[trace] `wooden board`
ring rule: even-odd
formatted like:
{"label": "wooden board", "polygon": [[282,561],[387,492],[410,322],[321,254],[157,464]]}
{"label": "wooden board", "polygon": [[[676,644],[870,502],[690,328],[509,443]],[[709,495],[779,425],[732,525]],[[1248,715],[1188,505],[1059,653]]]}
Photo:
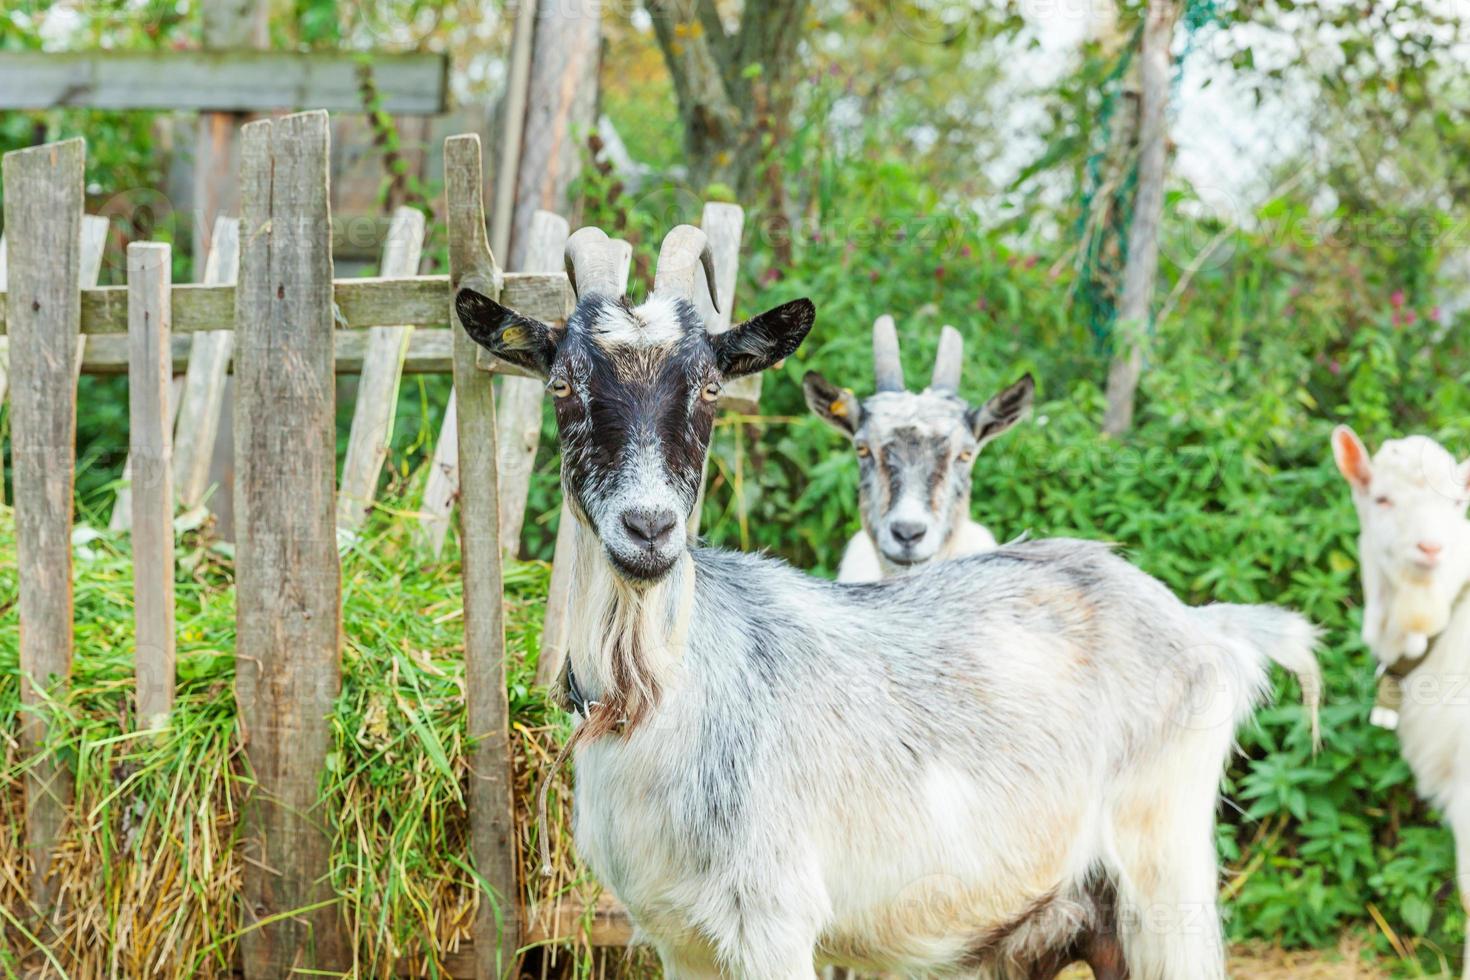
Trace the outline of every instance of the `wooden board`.
{"label": "wooden board", "polygon": [[246,810],[242,958],[246,979],[286,977],[294,970],[341,969],[345,959],[339,919],[327,877],[330,836],[315,805],[330,738],[327,717],[340,686],[340,576],[335,527],[335,445],[332,296],[329,211],[327,199],[328,133],[326,113],[314,112],[249,123],[242,130],[240,269],[236,321],[234,425],[236,476],[237,696],[247,755],[257,783]]}
{"label": "wooden board", "polygon": [[[410,337],[403,366],[404,374],[448,374],[452,372],[452,353],[453,335],[449,327],[435,328],[415,328]],[[128,369],[126,337],[122,334],[87,335],[81,373],[104,375],[126,374]],[[361,374],[367,357],[371,330],[339,330],[336,334],[334,361],[336,373],[340,375]],[[195,333],[172,337],[172,366],[176,373],[184,372],[190,363],[193,343],[209,333]],[[176,432],[176,445],[182,442],[180,434]]]}
{"label": "wooden board", "polygon": [[[137,52],[95,51],[77,52],[8,51],[0,54],[0,110],[38,110],[63,107],[103,109],[189,110],[223,112],[261,112],[307,107],[354,112],[363,111],[359,74],[364,61],[357,53],[249,50]],[[434,53],[377,53],[367,58],[384,112],[408,114],[437,114],[447,109],[447,55]]]}
{"label": "wooden board", "polygon": [[[209,471],[227,388],[227,379],[235,341],[234,332],[229,330],[212,330],[196,333],[190,338],[179,338],[188,348],[187,365],[175,434],[174,482],[179,505],[190,510],[203,501],[209,486]],[[204,268],[204,283],[208,285],[234,285],[237,280],[240,249],[239,218],[221,217],[215,221],[210,249]],[[92,338],[84,368],[91,357],[103,355],[97,350],[99,338]]]}
{"label": "wooden board", "polygon": [[[81,223],[80,240],[80,281],[84,287],[96,285],[102,264],[109,222],[103,217],[83,214]],[[8,391],[9,371],[8,338],[0,337],[0,405],[4,402]],[[0,292],[6,288],[6,249],[4,235],[0,233]],[[3,457],[0,457],[0,503],[4,503],[3,478]],[[85,352],[85,343],[79,339],[78,357]]]}
{"label": "wooden board", "polygon": [[[368,331],[366,351],[355,398],[353,418],[338,491],[337,525],[340,532],[351,532],[361,525],[372,505],[382,468],[390,448],[403,369],[414,327],[374,327]],[[385,244],[379,272],[384,276],[412,276],[418,272],[425,232],[425,218],[421,211],[407,206],[395,210],[393,227]]]}
{"label": "wooden board", "polygon": [[420,510],[420,539],[436,557],[440,554],[448,531],[458,493],[458,431],[455,392],[451,390],[446,404],[444,418],[426,483]]}
{"label": "wooden board", "polygon": [[[331,287],[338,329],[361,329],[379,326],[447,327],[448,278],[444,276],[421,276],[412,278],[361,278],[336,280]],[[171,304],[174,311],[174,333],[186,333],[234,328],[235,286],[179,284],[172,287]],[[572,296],[564,273],[546,274],[506,274],[501,297],[513,308],[537,319],[550,320],[566,318]],[[127,305],[126,286],[109,286],[83,290],[81,320],[83,334],[127,334]],[[8,293],[0,293],[0,336],[8,332]]]}
{"label": "wooden board", "polygon": [[[531,479],[541,435],[545,383],[541,378],[508,377],[502,379],[497,404],[497,417],[500,458],[500,515],[502,544],[507,557],[518,555]],[[563,267],[565,246],[570,227],[565,219],[548,211],[537,211],[529,228],[525,272],[552,272]]]}
{"label": "wooden board", "polygon": [[[31,706],[69,679],[73,647],[72,532],[77,397],[74,372],[79,348],[84,142],[78,139],[10,152],[3,159],[4,215],[8,241],[8,290],[17,299],[10,362],[13,383],[11,425],[19,597],[21,700]],[[26,841],[33,863],[30,898],[44,914],[52,910],[55,886],[44,880],[71,791],[70,774],[48,756],[28,771],[26,783]],[[22,712],[20,730],[22,755],[29,758],[45,738],[40,717]]]}
{"label": "wooden board", "polygon": [[129,439],[131,474],[131,526],[134,581],[136,716],[139,727],[153,728],[165,725],[173,705],[175,654],[173,497],[168,298],[171,281],[171,248],[165,243],[132,243],[127,252],[130,305]]}
{"label": "wooden board", "polygon": [[[463,573],[466,695],[469,737],[474,740],[469,795],[471,850],[476,869],[491,891],[481,894],[473,938],[477,953],[477,975],[486,978],[502,977],[514,966],[514,950],[519,946],[521,922],[512,762],[508,733],[502,570],[499,536],[497,453],[493,377],[478,369],[475,343],[461,330],[455,330],[455,381],[459,459],[459,516]],[[482,194],[481,148],[478,136],[457,136],[445,141],[445,176],[451,280],[457,287],[470,281],[489,296],[502,298],[501,277],[487,246]]]}

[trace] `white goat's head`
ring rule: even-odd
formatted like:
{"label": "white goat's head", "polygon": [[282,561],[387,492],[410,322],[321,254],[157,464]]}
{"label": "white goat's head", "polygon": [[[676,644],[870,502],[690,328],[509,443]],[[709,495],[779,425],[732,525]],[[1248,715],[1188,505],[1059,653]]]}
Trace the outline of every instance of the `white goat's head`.
{"label": "white goat's head", "polygon": [[501,359],[546,379],[558,423],[563,486],[577,516],[595,531],[612,566],[626,581],[648,583],[664,578],[687,548],[686,525],[695,505],[721,387],[728,380],[758,372],[793,353],[814,323],[814,306],[806,298],[785,304],[720,333],[711,333],[693,303],[693,287],[702,266],[713,305],[718,308],[710,247],[701,229],[679,225],[664,239],[652,295],[636,307],[618,289],[617,250],[601,230],[586,227],[571,236],[566,247],[567,272],[579,290],[579,302],[564,327],[552,327],[514,312],[466,286],[455,295],[455,309],[467,335]]}
{"label": "white goat's head", "polygon": [[930,386],[919,394],[906,391],[893,318],[883,316],[873,325],[876,393],[860,402],[850,390],[837,387],[813,371],[804,376],[804,391],[811,410],[853,441],[861,472],[859,506],[863,522],[884,563],[904,568],[934,559],[968,519],[973,466],[981,448],[1019,421],[1030,407],[1035,385],[1028,374],[979,407],[972,407],[957,395],[962,364],[962,340],[954,327],[944,326]]}
{"label": "white goat's head", "polygon": [[1333,432],[1332,443],[1336,464],[1350,486],[1360,521],[1362,560],[1374,562],[1394,583],[1419,582],[1432,578],[1445,562],[1447,547],[1458,543],[1470,498],[1470,461],[1460,462],[1434,440],[1420,435],[1386,441],[1373,455],[1351,428],[1340,426]]}

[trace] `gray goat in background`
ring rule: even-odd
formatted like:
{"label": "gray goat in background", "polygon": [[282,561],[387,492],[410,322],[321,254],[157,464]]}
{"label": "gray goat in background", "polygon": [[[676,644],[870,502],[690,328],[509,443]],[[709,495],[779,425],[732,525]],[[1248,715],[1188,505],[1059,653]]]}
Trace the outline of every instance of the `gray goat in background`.
{"label": "gray goat in background", "polygon": [[970,516],[972,472],[980,450],[1023,418],[1031,406],[1035,383],[1028,374],[976,408],[957,395],[963,360],[963,341],[955,327],[944,326],[929,387],[917,394],[906,390],[894,320],[885,314],[873,324],[876,393],[861,401],[848,389],[838,387],[814,371],[804,377],[805,399],[813,412],[852,441],[860,466],[859,509],[863,527],[848,543],[838,573],[838,582],[874,581],[906,573],[929,561],[980,553],[997,547],[994,535]]}
{"label": "gray goat in background", "polygon": [[844,585],[810,577],[776,559],[697,546],[687,536],[722,384],[792,356],[814,323],[813,304],[798,299],[715,334],[691,302],[701,274],[713,284],[708,243],[698,229],[680,225],[664,240],[651,297],[636,306],[619,293],[607,235],[583,228],[567,242],[567,263],[580,299],[564,327],[535,322],[466,287],[455,294],[460,325],[495,357],[546,379],[558,423],[563,488],[577,527],[566,692],[576,712],[574,834],[580,856],[626,905],[642,937],[656,945],[669,979],[812,980],[818,961],[930,977],[1036,977],[1041,961],[1086,932],[1100,885],[1116,897],[1118,936],[1133,980],[1221,980],[1225,975],[1214,830],[1219,784],[1235,731],[1264,692],[1268,658],[1314,676],[1314,628],[1298,614],[1266,606],[1187,607],[1161,584],[1098,544],[1059,539],[1014,545],[875,584]]}

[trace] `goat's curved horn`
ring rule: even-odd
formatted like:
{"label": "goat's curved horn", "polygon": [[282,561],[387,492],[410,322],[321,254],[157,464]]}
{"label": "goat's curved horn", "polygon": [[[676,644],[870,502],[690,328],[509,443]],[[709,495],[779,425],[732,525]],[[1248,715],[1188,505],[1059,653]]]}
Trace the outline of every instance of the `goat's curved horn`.
{"label": "goat's curved horn", "polygon": [[904,391],[905,386],[895,322],[892,316],[885,314],[876,319],[873,326],[873,344],[876,390],[881,392]]}
{"label": "goat's curved horn", "polygon": [[954,393],[958,391],[962,370],[963,342],[960,334],[953,326],[945,325],[942,330],[929,389],[937,392]]}
{"label": "goat's curved horn", "polygon": [[[564,254],[565,267],[575,295],[578,299],[590,294],[600,294],[621,298],[626,288],[627,244],[612,240],[601,229],[588,226],[579,229],[567,238]],[[622,270],[617,266],[620,258],[622,263]]]}
{"label": "goat's curved horn", "polygon": [[703,268],[712,306],[716,312],[720,311],[712,249],[704,231],[692,225],[682,224],[669,231],[662,243],[655,271],[654,292],[672,293],[693,301],[697,284],[697,269]]}

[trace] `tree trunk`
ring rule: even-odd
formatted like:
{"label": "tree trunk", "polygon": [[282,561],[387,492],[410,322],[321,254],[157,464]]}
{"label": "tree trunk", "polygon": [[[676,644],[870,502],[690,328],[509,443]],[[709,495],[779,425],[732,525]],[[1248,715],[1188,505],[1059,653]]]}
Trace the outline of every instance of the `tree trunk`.
{"label": "tree trunk", "polygon": [[713,0],[644,0],[675,87],[684,134],[684,145],[690,185],[699,193],[715,182],[731,188],[742,200],[748,198],[759,180],[763,137],[768,115],[789,112],[791,83],[797,67],[797,52],[811,0],[746,0],[738,30],[727,33]]}
{"label": "tree trunk", "polygon": [[1115,348],[1107,385],[1107,407],[1103,429],[1108,435],[1119,435],[1131,428],[1135,399],[1149,335],[1150,315],[1158,268],[1158,237],[1162,211],[1167,155],[1167,109],[1170,92],[1170,46],[1177,9],[1174,0],[1149,0],[1140,52],[1139,163],[1123,288],[1114,335]]}
{"label": "tree trunk", "polygon": [[507,267],[516,270],[525,269],[529,229],[535,210],[546,210],[568,218],[574,228],[577,223],[567,194],[581,169],[581,144],[595,127],[601,45],[601,0],[561,0],[540,5],[536,20],[524,130],[516,179],[516,196]]}

